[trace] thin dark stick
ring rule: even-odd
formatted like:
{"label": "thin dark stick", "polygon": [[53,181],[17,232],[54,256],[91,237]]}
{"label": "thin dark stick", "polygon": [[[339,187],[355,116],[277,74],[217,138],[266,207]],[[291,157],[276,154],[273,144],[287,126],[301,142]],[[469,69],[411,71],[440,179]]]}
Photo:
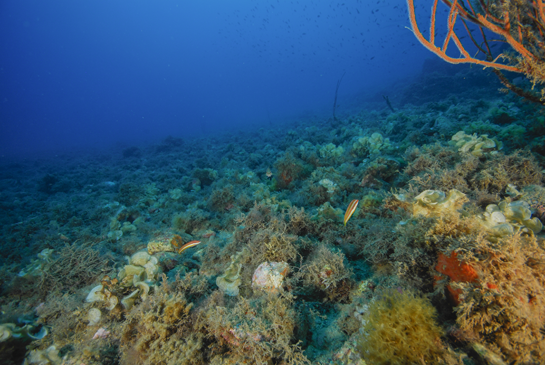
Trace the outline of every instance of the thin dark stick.
{"label": "thin dark stick", "polygon": [[343,78],[346,72],[344,72],[340,79],[338,81],[336,87],[335,95],[334,99],[333,110],[333,117],[334,121],[337,121],[336,114],[336,107],[337,103],[338,91],[339,88]]}

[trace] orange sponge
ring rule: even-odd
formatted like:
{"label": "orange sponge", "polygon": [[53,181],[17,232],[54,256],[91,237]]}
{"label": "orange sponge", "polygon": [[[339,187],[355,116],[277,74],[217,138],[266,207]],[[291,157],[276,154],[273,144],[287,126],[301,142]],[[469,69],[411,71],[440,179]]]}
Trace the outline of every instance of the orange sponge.
{"label": "orange sponge", "polygon": [[[457,259],[457,253],[453,251],[449,257],[443,253],[439,253],[438,260],[435,270],[449,277],[454,282],[476,282],[478,278],[478,275],[475,269],[470,265]],[[456,305],[460,304],[460,300],[459,297],[462,292],[461,289],[453,289],[450,284],[446,287],[451,294]],[[436,277],[436,281],[441,279],[441,277]]]}

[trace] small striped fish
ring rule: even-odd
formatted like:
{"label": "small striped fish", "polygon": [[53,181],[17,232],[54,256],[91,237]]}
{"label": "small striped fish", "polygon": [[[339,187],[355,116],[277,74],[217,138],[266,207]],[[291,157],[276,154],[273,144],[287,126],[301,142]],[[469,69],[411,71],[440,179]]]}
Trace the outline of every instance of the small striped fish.
{"label": "small striped fish", "polygon": [[344,223],[345,227],[348,221],[351,217],[355,211],[358,205],[359,201],[360,200],[355,199],[351,201],[345,213],[344,218]]}
{"label": "small striped fish", "polygon": [[195,240],[191,241],[190,241],[185,244],[178,249],[178,253],[180,254],[185,250],[189,248],[193,247],[201,243],[201,241]]}

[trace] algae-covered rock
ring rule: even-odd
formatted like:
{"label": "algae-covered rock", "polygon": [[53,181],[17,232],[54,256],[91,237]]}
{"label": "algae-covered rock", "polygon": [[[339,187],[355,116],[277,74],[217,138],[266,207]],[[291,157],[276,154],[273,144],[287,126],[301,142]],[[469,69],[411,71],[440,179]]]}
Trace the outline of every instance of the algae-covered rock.
{"label": "algae-covered rock", "polygon": [[160,269],[158,265],[158,261],[157,258],[153,257],[144,265],[146,276],[146,282],[150,283],[154,283],[158,278],[158,276],[160,273]]}
{"label": "algae-covered rock", "polygon": [[430,217],[437,216],[444,212],[453,212],[461,208],[464,202],[468,200],[465,194],[456,189],[451,189],[447,195],[441,191],[435,190],[427,190],[415,197],[415,202],[413,205],[413,215],[420,215]]}
{"label": "algae-covered rock", "polygon": [[284,277],[288,274],[289,266],[286,262],[264,262],[258,266],[253,275],[252,280],[252,288],[265,291],[272,293],[276,293],[281,288]]}
{"label": "algae-covered rock", "polygon": [[118,278],[124,286],[131,286],[136,282],[143,280],[149,283],[154,283],[157,279],[160,273],[160,269],[158,265],[158,259],[152,256],[145,251],[139,251],[131,256],[129,260],[130,264],[123,267],[118,274]]}
{"label": "algae-covered rock", "polygon": [[391,151],[392,147],[389,138],[384,138],[380,133],[376,132],[370,136],[358,137],[353,144],[351,152],[355,155],[359,157],[363,157],[367,155],[372,155],[376,156],[382,153],[387,153]]}
{"label": "algae-covered rock", "polygon": [[133,265],[139,266],[143,266],[150,260],[151,256],[151,255],[144,251],[139,251],[132,255],[130,259],[130,264]]}
{"label": "algae-covered rock", "polygon": [[91,289],[91,290],[87,297],[86,296],[85,302],[89,303],[100,302],[105,302],[108,310],[112,310],[117,305],[119,301],[117,297],[113,295],[109,290],[105,289],[103,285],[98,285]]}
{"label": "algae-covered rock", "polygon": [[194,303],[188,303],[183,292],[162,286],[147,301],[136,305],[121,326],[122,335],[120,337],[119,363],[126,364],[135,364],[135,351],[148,364],[200,364],[211,363],[202,359],[206,351],[202,348],[202,334],[193,329],[193,317],[189,315]]}
{"label": "algae-covered rock", "polygon": [[123,222],[123,224],[120,229],[123,233],[124,234],[126,234],[137,231],[137,227],[131,223],[129,222]]}
{"label": "algae-covered rock", "polygon": [[135,276],[139,277],[144,273],[145,269],[145,268],[141,266],[131,265],[125,265],[123,269],[120,272],[118,276],[119,279],[122,280],[126,277],[130,277]]}
{"label": "algae-covered rock", "polygon": [[0,342],[6,341],[7,340],[12,337],[13,329],[16,325],[12,323],[6,323],[0,325]]}
{"label": "algae-covered rock", "polygon": [[160,252],[174,252],[175,250],[173,243],[178,242],[178,236],[181,242],[181,237],[171,232],[165,232],[156,236],[149,242],[147,246],[147,250],[150,255]]}
{"label": "algae-covered rock", "polygon": [[250,182],[250,188],[252,192],[252,198],[258,202],[268,198],[270,198],[270,189],[268,185],[261,183],[256,183]]}
{"label": "algae-covered rock", "polygon": [[133,285],[138,288],[140,292],[139,291],[140,297],[143,301],[144,300],[146,299],[150,291],[150,286],[145,282],[138,282]]}
{"label": "algae-covered rock", "polygon": [[32,324],[25,324],[24,326],[20,327],[13,323],[5,323],[0,325],[0,342],[4,342],[11,339],[30,340],[39,340],[47,336],[49,332],[45,326],[41,326]]}
{"label": "algae-covered rock", "polygon": [[42,270],[45,264],[50,261],[53,254],[53,249],[45,249],[37,254],[37,259],[32,260],[32,262],[19,272],[18,276],[27,278],[40,276],[42,274]]}
{"label": "algae-covered rock", "polygon": [[123,235],[123,231],[121,230],[116,230],[108,232],[107,236],[108,238],[111,242],[115,242],[119,240]]}
{"label": "algae-covered rock", "polygon": [[391,147],[391,146],[389,138],[383,138],[383,136],[379,133],[374,132],[371,136],[368,141],[370,154],[373,155],[377,155],[381,153],[382,152],[387,152]]}
{"label": "algae-covered rock", "polygon": [[85,300],[85,302],[91,303],[96,302],[103,301],[107,298],[106,297],[103,292],[104,288],[103,285],[98,285],[91,289]]}
{"label": "algae-covered rock", "polygon": [[332,181],[329,179],[323,179],[319,181],[319,185],[320,185],[326,189],[329,194],[333,194],[338,188],[337,184]]}
{"label": "algae-covered rock", "polygon": [[91,308],[88,313],[87,317],[88,325],[91,326],[95,326],[100,321],[101,317],[101,311],[97,308]]}
{"label": "algae-covered rock", "polygon": [[244,249],[231,257],[232,261],[226,271],[224,275],[220,276],[216,279],[216,283],[220,290],[227,295],[232,296],[238,296],[239,292],[239,287],[241,283],[240,274],[241,269],[242,265],[243,256],[247,255],[249,251],[246,247]]}
{"label": "algae-covered rock", "polygon": [[178,188],[177,189],[173,189],[169,190],[169,195],[172,200],[179,200],[182,196],[182,190]]}
{"label": "algae-covered rock", "polygon": [[136,290],[135,290],[131,293],[123,298],[121,301],[121,303],[125,309],[126,310],[128,311],[129,310],[134,306],[135,302],[135,301],[139,296],[140,290],[138,289]]}
{"label": "algae-covered rock", "polygon": [[316,214],[311,217],[311,220],[316,221],[323,219],[324,220],[329,220],[341,222],[343,221],[344,212],[339,208],[333,208],[329,202],[326,202],[319,207]]}
{"label": "algae-covered rock", "polygon": [[218,172],[215,170],[208,168],[196,168],[193,172],[193,177],[198,180],[199,180],[198,184],[194,181],[192,185],[194,189],[196,187],[193,185],[198,185],[200,189],[201,185],[201,184],[205,186],[211,185],[213,181],[215,181],[218,177]]}
{"label": "algae-covered rock", "polygon": [[489,139],[487,135],[481,135],[480,138],[477,134],[469,135],[465,134],[465,132],[461,131],[452,136],[451,142],[457,147],[460,152],[472,154],[473,156],[480,157],[486,154],[496,154],[502,147],[502,143],[495,139]]}
{"label": "algae-covered rock", "polygon": [[521,189],[521,199],[532,204],[545,205],[545,187],[537,185],[527,185]]}
{"label": "algae-covered rock", "polygon": [[335,146],[332,142],[321,147],[319,151],[320,156],[325,159],[335,159],[343,155],[345,149],[341,146]]}
{"label": "algae-covered rock", "polygon": [[32,350],[25,359],[23,365],[29,365],[33,364],[44,365],[59,365],[63,363],[62,359],[59,355],[59,351],[54,345],[44,350]]}
{"label": "algae-covered rock", "polygon": [[520,232],[526,234],[537,234],[542,230],[543,226],[540,220],[535,217],[531,218],[532,214],[530,206],[527,202],[521,200],[512,202],[504,200],[497,205],[494,204],[488,205],[480,220],[482,225],[490,232],[493,239],[502,238]]}

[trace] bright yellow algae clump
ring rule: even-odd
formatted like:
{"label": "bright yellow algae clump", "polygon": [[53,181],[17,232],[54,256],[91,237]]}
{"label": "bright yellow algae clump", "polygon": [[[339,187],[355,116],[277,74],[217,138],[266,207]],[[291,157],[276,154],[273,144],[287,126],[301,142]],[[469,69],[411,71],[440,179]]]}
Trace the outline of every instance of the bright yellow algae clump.
{"label": "bright yellow algae clump", "polygon": [[368,308],[363,318],[363,332],[359,344],[359,349],[362,357],[371,364],[389,364],[393,365],[419,363],[435,363],[436,357],[443,352],[440,338],[443,333],[442,329],[435,323],[436,311],[427,298],[420,297],[406,291],[402,293],[395,291],[383,293],[382,297],[369,304]]}

